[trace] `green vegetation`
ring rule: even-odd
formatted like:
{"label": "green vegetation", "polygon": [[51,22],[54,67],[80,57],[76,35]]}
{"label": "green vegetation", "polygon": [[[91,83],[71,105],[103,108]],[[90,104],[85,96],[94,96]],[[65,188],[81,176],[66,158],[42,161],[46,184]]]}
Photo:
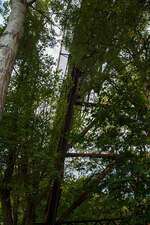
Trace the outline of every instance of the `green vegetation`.
{"label": "green vegetation", "polygon": [[[1,199],[0,212],[0,223],[6,225],[31,225],[33,221],[43,221],[49,207],[50,194],[57,196],[56,201],[57,215],[51,208],[54,220],[58,220],[70,206],[83,192],[92,187],[82,204],[78,204],[72,213],[65,220],[97,219],[104,218],[127,217],[129,224],[145,224],[150,223],[150,130],[149,122],[150,118],[150,49],[149,18],[150,2],[145,0],[114,0],[87,0],[80,1],[38,0],[34,6],[27,9],[24,35],[22,39],[12,75],[2,119],[0,123],[0,195]],[[59,42],[54,24],[58,22],[61,30],[65,29],[63,42],[70,55],[68,62],[69,68],[68,73],[62,76],[60,71],[54,69],[55,62],[51,55],[46,54],[47,48],[55,46]],[[108,154],[110,157],[66,157],[68,152],[83,153]],[[5,4],[5,8],[1,8],[6,24],[9,4]],[[95,185],[93,182],[98,176],[104,173]],[[6,213],[12,224],[8,224],[5,218]],[[4,28],[0,27],[0,34]],[[105,173],[106,168],[110,168]]]}

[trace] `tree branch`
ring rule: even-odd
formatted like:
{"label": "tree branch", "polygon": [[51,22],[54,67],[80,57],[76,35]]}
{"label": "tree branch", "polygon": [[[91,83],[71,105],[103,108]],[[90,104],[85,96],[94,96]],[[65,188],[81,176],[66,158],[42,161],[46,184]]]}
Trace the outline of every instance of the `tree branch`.
{"label": "tree branch", "polygon": [[58,220],[57,222],[58,224],[63,222],[78,206],[86,199],[91,191],[92,191],[93,187],[95,187],[105,175],[109,172],[110,172],[111,169],[113,164],[117,162],[114,160],[110,166],[110,167],[105,168],[103,172],[95,179],[94,179],[92,183],[91,181],[91,185],[87,188],[87,190],[82,193],[73,203],[63,214]]}
{"label": "tree branch", "polygon": [[75,104],[77,105],[89,107],[94,106],[98,106],[97,103],[87,102],[80,102],[78,100]]}
{"label": "tree branch", "polygon": [[98,158],[119,158],[123,156],[119,154],[103,154],[89,153],[66,153],[65,157],[83,157]]}
{"label": "tree branch", "polygon": [[[107,153],[103,154],[91,153],[66,153],[65,157],[67,158],[72,157],[80,157],[87,158],[85,157],[96,158],[123,158],[124,156],[124,154]],[[138,157],[139,157],[143,156],[140,154],[135,154],[137,155],[132,155]],[[145,157],[146,158],[150,158],[150,154],[146,154]]]}
{"label": "tree branch", "polygon": [[86,134],[93,126],[95,122],[95,120],[93,120],[87,127],[83,129],[83,130],[80,134],[82,137],[86,135]]}
{"label": "tree branch", "polygon": [[[79,136],[84,137],[88,131],[92,128],[95,122],[95,120],[93,120],[88,126],[83,129],[83,130],[79,135]],[[72,148],[73,146],[76,142],[73,142],[69,144],[68,147],[68,148]]]}
{"label": "tree branch", "polygon": [[26,0],[27,5],[32,7],[32,4],[37,1],[35,0]]}
{"label": "tree branch", "polygon": [[46,18],[46,19],[51,25],[55,26],[62,31],[62,29],[57,25],[46,15],[45,16],[45,12],[41,11],[43,10],[37,9],[32,5],[31,6],[32,10],[33,9],[40,14],[45,18]]}
{"label": "tree branch", "polygon": [[96,107],[100,106],[104,108],[106,108],[110,107],[111,109],[112,105],[112,104],[107,105],[109,104],[101,104],[90,102],[81,102],[77,101],[76,104],[77,105],[89,107]]}

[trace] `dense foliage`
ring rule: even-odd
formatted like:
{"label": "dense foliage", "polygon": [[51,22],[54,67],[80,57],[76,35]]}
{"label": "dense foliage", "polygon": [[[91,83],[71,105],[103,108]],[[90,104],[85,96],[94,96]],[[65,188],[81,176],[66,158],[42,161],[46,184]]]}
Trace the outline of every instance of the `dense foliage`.
{"label": "dense foliage", "polygon": [[[37,220],[43,220],[45,213],[48,195],[48,191],[51,187],[50,182],[55,178],[59,179],[63,172],[56,169],[56,161],[60,159],[60,154],[57,150],[63,135],[70,147],[69,152],[106,154],[114,154],[114,158],[66,158],[64,180],[61,184],[62,188],[62,197],[59,204],[57,218],[61,216],[82,192],[86,190],[96,177],[107,168],[111,168],[93,189],[84,203],[75,210],[74,214],[68,215],[68,219],[80,219],[103,218],[120,216],[127,217],[130,224],[145,224],[150,221],[149,209],[150,205],[150,165],[149,149],[150,143],[150,129],[149,125],[150,113],[150,91],[149,87],[150,71],[149,14],[150,5],[149,1],[129,0],[108,0],[65,1],[54,0],[50,1],[37,1],[33,8],[29,7],[26,18],[25,31],[14,68],[0,129],[0,188],[1,200],[7,196],[13,213],[10,213],[15,225],[28,225]],[[69,74],[62,75],[60,71],[54,69],[54,63],[52,57],[46,54],[48,46],[54,47],[58,40],[56,30],[58,26],[64,33],[63,42],[70,55],[68,62],[69,66],[69,72],[76,67],[81,73],[81,78],[78,85],[71,127],[63,134],[63,124],[73,81]],[[8,12],[8,7],[5,3],[4,17]],[[115,154],[120,155],[116,159]],[[91,124],[89,128],[85,130]]]}

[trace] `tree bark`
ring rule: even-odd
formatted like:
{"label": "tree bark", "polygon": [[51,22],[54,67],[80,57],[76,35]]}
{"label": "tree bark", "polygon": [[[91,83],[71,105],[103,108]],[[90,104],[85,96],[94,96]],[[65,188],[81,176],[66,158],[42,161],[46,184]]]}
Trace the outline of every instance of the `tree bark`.
{"label": "tree bark", "polygon": [[13,0],[12,3],[12,8],[11,12],[7,26],[5,30],[0,38],[0,119],[1,119],[7,93],[10,78],[13,68],[19,45],[19,42],[23,34],[23,30],[25,18],[26,6],[25,1],[21,0]]}
{"label": "tree bark", "polygon": [[32,223],[35,219],[35,207],[34,202],[32,198],[32,196],[31,198],[29,193],[26,198],[26,206],[23,219],[22,224],[23,225],[31,225]]}
{"label": "tree bark", "polygon": [[5,171],[3,180],[2,181],[3,185],[0,189],[0,193],[2,208],[2,213],[4,225],[13,225],[12,212],[12,208],[11,204],[10,195],[11,190],[9,186],[11,178],[13,173],[14,167],[15,158],[15,154],[12,149],[12,151],[9,156],[8,161],[7,167]]}
{"label": "tree bark", "polygon": [[65,155],[69,148],[68,140],[66,137],[66,133],[68,134],[72,128],[73,119],[74,107],[77,96],[78,87],[80,79],[81,79],[82,73],[78,68],[74,67],[72,70],[71,74],[72,80],[72,84],[69,91],[67,99],[67,106],[66,111],[63,122],[61,128],[61,137],[60,137],[57,149],[58,156],[55,162],[55,168],[57,172],[58,170],[59,176],[55,178],[54,178],[50,191],[49,195],[48,204],[48,208],[45,221],[44,220],[45,225],[54,225],[56,221],[56,217],[58,205],[61,193],[61,183],[63,179],[64,169],[64,163]]}
{"label": "tree bark", "polygon": [[19,197],[18,196],[14,196],[13,201],[13,205],[12,209],[13,213],[13,225],[18,225],[18,215],[19,201]]}
{"label": "tree bark", "polygon": [[13,225],[12,212],[11,204],[10,199],[10,190],[4,189],[6,190],[1,191],[1,199],[2,209],[3,219],[4,225]]}

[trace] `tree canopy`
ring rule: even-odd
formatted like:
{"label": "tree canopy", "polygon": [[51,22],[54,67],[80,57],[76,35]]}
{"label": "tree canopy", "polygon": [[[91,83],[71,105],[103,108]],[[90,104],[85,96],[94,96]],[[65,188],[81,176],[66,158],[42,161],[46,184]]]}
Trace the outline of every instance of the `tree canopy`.
{"label": "tree canopy", "polygon": [[[16,59],[13,68],[2,118],[0,122],[0,196],[1,200],[0,211],[0,223],[4,225],[29,225],[44,220],[43,224],[47,225],[64,222],[64,220],[89,219],[115,217],[126,218],[129,224],[148,224],[150,220],[149,210],[150,206],[150,195],[149,191],[150,183],[150,155],[149,151],[150,141],[150,129],[149,125],[150,113],[150,91],[149,87],[150,73],[150,52],[149,15],[150,5],[149,1],[131,0],[127,1],[123,0],[78,0],[39,0],[26,4],[26,15],[23,34]],[[6,1],[0,5],[4,23],[0,28],[0,32],[4,39],[5,29],[10,11],[11,1]],[[63,57],[67,57],[67,68],[65,73],[62,72],[49,51],[49,47],[55,50],[56,46],[61,46],[58,64],[62,63],[66,67]]]}

